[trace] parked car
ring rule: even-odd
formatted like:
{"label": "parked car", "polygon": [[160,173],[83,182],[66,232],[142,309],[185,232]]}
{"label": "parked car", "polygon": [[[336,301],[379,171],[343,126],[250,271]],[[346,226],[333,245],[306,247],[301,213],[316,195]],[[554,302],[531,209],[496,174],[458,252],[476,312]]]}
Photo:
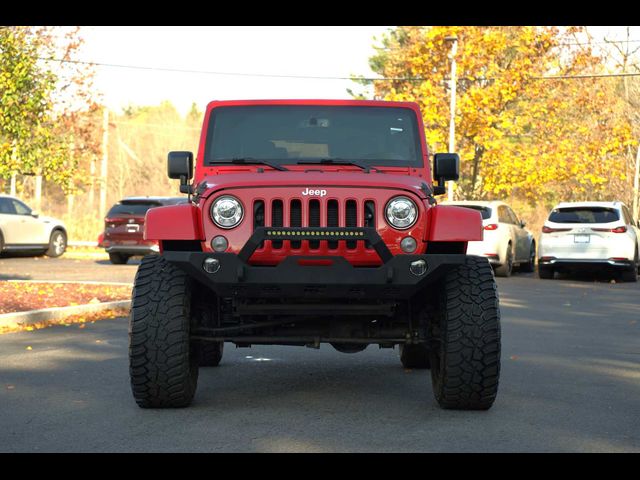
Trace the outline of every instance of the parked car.
{"label": "parked car", "polygon": [[145,214],[150,208],[183,203],[187,203],[186,197],[127,197],[114,205],[109,211],[105,219],[105,230],[98,240],[99,246],[105,248],[112,263],[117,264],[126,264],[130,257],[159,252],[158,241],[146,241],[143,237]]}
{"label": "parked car", "polygon": [[620,202],[575,202],[558,204],[551,212],[542,229],[539,242],[538,261],[539,277],[545,279],[552,279],[556,271],[574,271],[580,269],[599,269],[606,267],[620,273],[623,280],[636,282],[638,278],[639,258],[640,228],[634,221],[626,205]]}
{"label": "parked car", "polygon": [[0,195],[0,252],[32,252],[36,254],[45,254],[51,257],[59,257],[65,252],[67,245],[67,231],[63,221],[50,217],[42,216],[19,199],[8,195]]}
{"label": "parked car", "polygon": [[536,245],[533,234],[525,228],[525,222],[519,219],[509,205],[500,201],[456,201],[454,202],[442,202],[445,204],[459,206],[476,210],[480,212],[482,216],[484,232],[484,239],[480,241],[473,241],[468,243],[467,254],[486,257],[494,268],[496,276],[509,277],[516,265],[521,271],[533,272],[535,267],[535,259]]}

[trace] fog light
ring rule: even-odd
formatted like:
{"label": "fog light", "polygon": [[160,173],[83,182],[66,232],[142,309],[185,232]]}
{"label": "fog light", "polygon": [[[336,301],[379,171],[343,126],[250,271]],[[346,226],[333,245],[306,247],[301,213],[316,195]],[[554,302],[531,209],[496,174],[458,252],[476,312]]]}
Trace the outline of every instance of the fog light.
{"label": "fog light", "polygon": [[417,276],[421,276],[425,274],[427,270],[427,265],[426,261],[421,259],[410,263],[410,269],[411,273]]}
{"label": "fog light", "polygon": [[220,268],[220,263],[218,259],[210,258],[206,258],[208,259],[205,259],[203,264],[203,268],[207,273],[211,273],[212,274],[217,272]]}
{"label": "fog light", "polygon": [[417,246],[417,243],[415,239],[411,237],[406,237],[401,241],[400,245],[402,250],[406,253],[412,253],[416,250]]}
{"label": "fog light", "polygon": [[213,238],[211,242],[211,246],[214,251],[218,252],[222,252],[226,251],[228,247],[228,243],[227,239],[223,236],[220,235]]}

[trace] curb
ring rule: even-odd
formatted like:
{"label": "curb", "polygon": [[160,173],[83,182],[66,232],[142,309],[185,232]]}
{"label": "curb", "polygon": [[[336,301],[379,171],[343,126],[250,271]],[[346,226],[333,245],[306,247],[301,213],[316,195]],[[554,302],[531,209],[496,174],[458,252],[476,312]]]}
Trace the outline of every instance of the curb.
{"label": "curb", "polygon": [[4,314],[0,314],[0,327],[7,327],[19,324],[24,326],[64,318],[68,316],[86,313],[93,313],[113,309],[131,309],[131,300],[118,301],[62,307],[54,307],[23,312],[17,312]]}
{"label": "curb", "polygon": [[128,286],[133,287],[133,282],[111,282],[95,281],[73,280],[34,280],[30,279],[26,280],[20,279],[7,279],[5,280],[0,280],[0,282],[4,281],[12,283],[30,283],[53,284],[71,284],[94,285],[103,285],[124,286]]}

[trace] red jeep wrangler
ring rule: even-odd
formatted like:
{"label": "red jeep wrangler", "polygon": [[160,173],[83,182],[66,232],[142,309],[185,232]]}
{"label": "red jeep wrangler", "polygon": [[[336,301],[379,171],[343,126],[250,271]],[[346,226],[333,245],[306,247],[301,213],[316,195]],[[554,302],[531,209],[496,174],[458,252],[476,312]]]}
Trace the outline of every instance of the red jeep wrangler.
{"label": "red jeep wrangler", "polygon": [[191,152],[169,152],[168,177],[180,180],[180,191],[189,195],[189,204],[153,208],[146,213],[145,239],[159,241],[161,255],[144,257],[135,278],[130,324],[130,374],[134,398],[140,407],[185,407],[195,395],[199,366],[215,366],[221,361],[224,341],[243,348],[257,343],[316,347],[329,342],[338,352],[362,352],[370,343],[387,349],[399,345],[401,361],[405,368],[430,368],[435,399],[444,408],[489,409],[497,394],[500,365],[500,317],[497,290],[492,270],[486,258],[465,255],[468,241],[482,240],[482,221],[479,211],[436,204],[435,195],[444,193],[444,181],[458,179],[459,159],[456,154],[435,154],[431,170],[420,112],[415,103],[341,100],[279,100],[271,101],[213,101],[207,106],[194,173]]}

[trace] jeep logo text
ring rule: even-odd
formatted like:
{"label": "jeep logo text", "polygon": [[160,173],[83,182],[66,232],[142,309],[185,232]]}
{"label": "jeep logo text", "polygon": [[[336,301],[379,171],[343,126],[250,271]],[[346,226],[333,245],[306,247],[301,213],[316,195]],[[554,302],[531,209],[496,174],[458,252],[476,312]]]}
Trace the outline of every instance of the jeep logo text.
{"label": "jeep logo text", "polygon": [[307,196],[318,196],[322,197],[326,196],[327,192],[327,191],[323,189],[319,189],[315,190],[307,188],[306,190],[302,192],[302,195]]}

